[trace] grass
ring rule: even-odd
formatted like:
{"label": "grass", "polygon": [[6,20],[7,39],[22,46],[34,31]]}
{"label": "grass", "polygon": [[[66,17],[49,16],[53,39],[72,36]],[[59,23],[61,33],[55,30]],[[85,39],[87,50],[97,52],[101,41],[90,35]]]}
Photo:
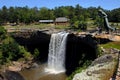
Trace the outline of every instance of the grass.
{"label": "grass", "polygon": [[5,25],[3,26],[6,30],[11,32],[18,31],[21,29],[31,29],[29,30],[40,29],[51,30],[55,29],[60,30],[68,29],[69,28],[68,25],[64,26],[66,25],[61,25],[47,24],[43,24],[37,23],[39,24],[33,24],[25,25],[25,24],[13,26],[9,25]]}
{"label": "grass", "polygon": [[64,25],[55,25],[55,29],[68,29],[69,28],[67,24],[66,26]]}
{"label": "grass", "polygon": [[54,26],[51,24],[31,24],[27,25],[22,25],[10,26],[11,25],[2,26],[6,29],[12,28],[19,29],[25,28],[36,29],[43,29],[48,28]]}
{"label": "grass", "polygon": [[111,48],[115,48],[120,50],[120,41],[118,42],[110,42],[106,44],[101,44],[100,47],[102,47],[106,49]]}
{"label": "grass", "polygon": [[[27,29],[25,28],[34,29],[51,29],[49,28],[58,29],[69,29],[69,26],[68,28],[69,25],[62,25],[48,24],[43,24],[37,23],[33,23],[28,25],[23,24],[12,26],[10,24],[8,25],[2,26],[6,29],[12,28],[17,29],[25,29],[23,28]],[[90,20],[90,18],[87,22],[87,29],[89,30],[96,29],[97,26],[94,25],[94,20]],[[116,24],[112,26],[116,26],[115,27],[120,29],[120,24],[120,23],[118,23],[110,22],[110,26],[112,24]],[[118,24],[119,24],[119,25],[115,25]]]}
{"label": "grass", "polygon": [[113,27],[119,28],[120,30],[120,23],[114,22],[110,22],[110,25]]}

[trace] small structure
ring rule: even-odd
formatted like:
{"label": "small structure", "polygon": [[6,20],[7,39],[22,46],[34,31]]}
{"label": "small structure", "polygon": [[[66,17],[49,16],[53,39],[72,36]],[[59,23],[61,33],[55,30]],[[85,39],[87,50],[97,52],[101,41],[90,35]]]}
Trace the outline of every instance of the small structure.
{"label": "small structure", "polygon": [[39,20],[39,23],[44,23],[49,24],[50,23],[54,23],[54,20]]}
{"label": "small structure", "polygon": [[68,25],[69,23],[69,19],[65,17],[59,17],[55,19],[55,25]]}

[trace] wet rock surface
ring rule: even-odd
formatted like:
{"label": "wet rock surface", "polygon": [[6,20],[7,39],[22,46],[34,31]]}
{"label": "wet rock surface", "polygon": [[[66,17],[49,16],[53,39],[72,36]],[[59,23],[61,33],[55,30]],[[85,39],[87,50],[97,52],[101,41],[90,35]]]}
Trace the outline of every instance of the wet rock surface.
{"label": "wet rock surface", "polygon": [[28,69],[28,70],[31,69],[38,68],[39,67],[38,63],[30,61],[27,62],[23,61],[24,62],[19,62],[13,61],[10,66],[1,66],[3,67],[0,71],[0,80],[25,80],[21,74],[19,72],[23,70]]}
{"label": "wet rock surface", "polygon": [[9,80],[24,80],[24,78],[17,72],[11,71],[7,71],[4,73],[6,78]]}
{"label": "wet rock surface", "polygon": [[0,80],[25,80],[18,72],[10,71],[9,71],[8,70],[0,74]]}

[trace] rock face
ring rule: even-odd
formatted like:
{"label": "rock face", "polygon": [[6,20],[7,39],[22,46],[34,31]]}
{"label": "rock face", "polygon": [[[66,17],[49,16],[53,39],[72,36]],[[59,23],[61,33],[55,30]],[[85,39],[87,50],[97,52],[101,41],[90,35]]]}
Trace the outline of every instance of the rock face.
{"label": "rock face", "polygon": [[[96,54],[97,44],[96,42],[91,35],[81,35],[79,36],[72,33],[71,32],[68,36],[66,48],[66,61],[65,59],[66,63],[65,61],[67,71],[70,71],[66,73],[68,74],[68,75],[72,73],[75,69],[75,68],[84,63],[83,61],[80,65],[79,62],[81,60],[85,61],[84,60],[83,59],[83,55],[85,55],[84,58],[86,61],[86,59],[90,60],[94,60],[96,58]],[[28,50],[29,52],[34,53],[34,49],[37,48],[39,51],[40,52],[39,59],[42,62],[46,62],[48,58],[48,54],[49,44],[51,36],[52,35],[48,34],[38,31],[39,32],[31,33],[33,34],[29,35],[29,39],[27,36],[27,38],[22,34],[17,35],[13,35],[14,39],[21,45],[25,46]]]}
{"label": "rock face", "polygon": [[101,34],[99,35],[95,35],[96,38],[107,39],[108,39],[112,41],[120,41],[120,36],[118,35],[111,34],[113,35],[109,34]]}
{"label": "rock face", "polygon": [[6,71],[2,73],[0,73],[0,80],[25,80],[18,72],[10,71],[6,70],[8,71]]}
{"label": "rock face", "polygon": [[94,61],[93,62],[88,68],[80,73],[76,74],[73,79],[74,80],[108,80],[112,77],[110,76],[113,76],[114,72],[115,72],[118,60],[118,54],[117,53],[115,54],[106,54],[102,56]]}
{"label": "rock face", "polygon": [[5,72],[5,78],[6,76],[7,80],[25,80],[18,72],[8,71]]}
{"label": "rock face", "polygon": [[96,57],[97,49],[97,45],[95,40],[94,42],[94,40],[90,35],[86,35],[82,36],[83,35],[77,36],[73,34],[69,34],[71,35],[68,35],[68,37],[66,49],[66,74],[69,75],[73,72],[76,68],[77,67],[80,65],[83,65],[86,59],[87,60],[94,60],[97,56]]}
{"label": "rock face", "polygon": [[[17,33],[12,35],[13,34],[11,34],[13,37],[16,41],[17,42],[21,45],[26,46],[26,47],[30,53],[31,52],[33,54],[36,47],[38,49],[40,53],[40,57],[39,58],[41,59],[38,59],[44,62],[47,61],[48,51],[50,39],[50,35],[39,31],[36,32],[34,32],[30,34],[24,33],[18,33],[20,34]],[[30,37],[27,37],[28,36]]]}

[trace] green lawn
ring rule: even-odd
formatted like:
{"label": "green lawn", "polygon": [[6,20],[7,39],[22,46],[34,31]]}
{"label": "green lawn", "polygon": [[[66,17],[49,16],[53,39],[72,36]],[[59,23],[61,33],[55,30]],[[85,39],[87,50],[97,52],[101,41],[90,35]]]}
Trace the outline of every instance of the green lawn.
{"label": "green lawn", "polygon": [[20,29],[24,28],[37,29],[43,29],[51,27],[53,27],[53,25],[51,24],[30,24],[28,25],[22,25],[10,26],[11,25],[2,26],[6,29],[11,28]]}
{"label": "green lawn", "polygon": [[100,46],[107,49],[108,48],[115,48],[120,50],[120,41],[118,42],[110,42],[106,44],[101,44]]}
{"label": "green lawn", "polygon": [[9,29],[49,29],[47,30],[56,29],[65,29],[69,28],[68,25],[64,26],[66,25],[61,25],[47,24],[31,24],[27,25],[18,25],[14,26],[8,25],[3,26],[4,28],[8,30]]}

